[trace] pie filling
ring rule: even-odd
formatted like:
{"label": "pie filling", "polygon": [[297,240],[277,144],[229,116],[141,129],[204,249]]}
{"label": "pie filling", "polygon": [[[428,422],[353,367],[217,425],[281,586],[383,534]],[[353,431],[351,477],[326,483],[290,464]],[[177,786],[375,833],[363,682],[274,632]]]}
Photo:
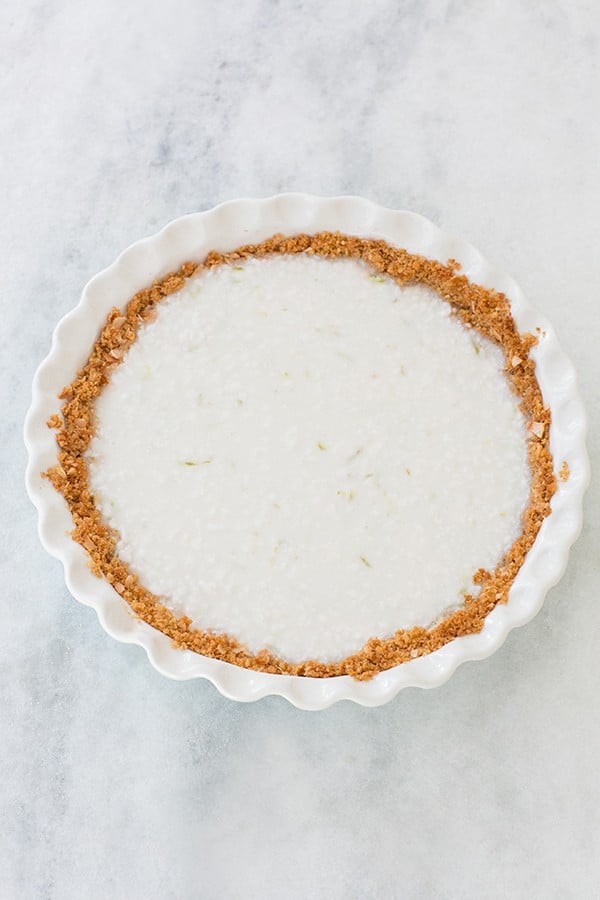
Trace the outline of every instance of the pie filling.
{"label": "pie filling", "polygon": [[321,677],[349,674],[360,679],[438,648],[457,636],[479,631],[490,609],[503,602],[549,507],[556,484],[548,444],[549,419],[528,353],[536,338],[517,333],[505,296],[469,283],[452,260],[445,266],[375,241],[326,233],[273,239],[223,255],[211,253],[201,265],[189,264],[132,298],[125,311],[113,309],[85,367],[62,393],[63,409],[48,424],[58,429],[59,464],[47,474],[68,502],[75,522],[74,538],[87,549],[94,573],[107,579],[140,616],[184,647],[247,667]]}

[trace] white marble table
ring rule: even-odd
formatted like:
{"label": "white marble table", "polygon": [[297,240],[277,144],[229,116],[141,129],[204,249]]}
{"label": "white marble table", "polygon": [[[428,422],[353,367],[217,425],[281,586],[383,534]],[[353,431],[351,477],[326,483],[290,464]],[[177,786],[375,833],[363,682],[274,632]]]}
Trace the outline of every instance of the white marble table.
{"label": "white marble table", "polygon": [[70,599],[58,563],[43,553],[36,536],[34,510],[24,494],[22,427],[33,371],[47,350],[53,324],[76,302],[83,283],[133,240],[156,230],[172,218],[232,197],[289,190],[363,194],[389,206],[412,208],[471,241],[514,276],[554,323],[578,366],[591,421],[590,451],[598,466],[600,389],[599,73],[600,9],[595,0],[483,3],[450,0],[295,3],[274,0],[70,3],[9,1],[0,7],[2,253],[0,355],[2,519],[0,558],[3,610],[0,634],[0,897],[4,900],[192,900],[196,898],[391,898],[437,900],[465,898],[596,899],[600,890],[600,678],[598,578],[599,489],[593,483],[586,500],[587,523],[565,576],[535,621],[512,635],[494,658],[463,667],[445,687],[429,692],[408,690],[386,707],[370,711],[344,703],[322,714],[303,713],[274,698],[247,707],[224,700],[208,683],[171,683],[153,671],[142,651],[107,638],[92,613]]}

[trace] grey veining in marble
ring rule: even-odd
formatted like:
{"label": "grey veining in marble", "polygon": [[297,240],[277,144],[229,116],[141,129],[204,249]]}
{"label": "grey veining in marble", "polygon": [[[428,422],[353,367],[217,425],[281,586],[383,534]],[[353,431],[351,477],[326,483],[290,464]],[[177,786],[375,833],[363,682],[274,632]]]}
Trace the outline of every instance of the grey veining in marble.
{"label": "grey veining in marble", "polygon": [[598,485],[593,483],[586,500],[586,525],[563,582],[551,592],[542,613],[489,660],[464,666],[444,687],[430,692],[406,691],[388,706],[369,711],[345,703],[321,714],[303,714],[275,698],[245,707],[225,700],[207,683],[171,683],[154,672],[140,649],[118,644],[103,633],[93,613],[70,599],[58,564],[37,543],[34,511],[22,488],[25,456],[21,433],[32,377],[58,318],[74,305],[84,282],[128,244],[177,216],[229,198],[295,189],[324,194],[359,193],[391,206],[412,208],[471,241],[519,280],[528,295],[553,321],[577,366],[590,416],[592,462],[600,465],[598,432],[600,401],[600,229],[599,7],[596,0],[505,0],[494,4],[463,0],[309,2],[276,0],[69,3],[64,0],[8,1],[0,5],[0,184],[2,241],[0,355],[2,522],[0,560],[3,611],[0,629],[0,899],[5,900],[193,900],[197,898],[398,898],[410,900],[597,898],[600,881]]}

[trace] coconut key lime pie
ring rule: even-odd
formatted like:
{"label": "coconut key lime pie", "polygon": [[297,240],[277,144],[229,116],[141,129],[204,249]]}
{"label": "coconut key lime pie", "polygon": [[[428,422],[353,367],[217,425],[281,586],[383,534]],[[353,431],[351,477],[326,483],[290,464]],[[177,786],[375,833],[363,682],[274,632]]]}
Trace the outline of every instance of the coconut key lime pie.
{"label": "coconut key lime pie", "polygon": [[537,338],[517,331],[505,296],[468,282],[453,259],[442,265],[380,241],[322,231],[272,239],[188,264],[135,295],[123,310],[112,310],[84,366],[62,393],[63,409],[48,424],[57,430],[60,462],[46,474],[68,502],[75,525],[73,536],[88,552],[93,572],[109,582],[136,614],[182,647],[247,668],[315,677],[350,675],[359,680],[438,649],[456,637],[480,631],[487,615],[507,594],[549,510],[556,485],[548,442],[550,423],[529,353]]}

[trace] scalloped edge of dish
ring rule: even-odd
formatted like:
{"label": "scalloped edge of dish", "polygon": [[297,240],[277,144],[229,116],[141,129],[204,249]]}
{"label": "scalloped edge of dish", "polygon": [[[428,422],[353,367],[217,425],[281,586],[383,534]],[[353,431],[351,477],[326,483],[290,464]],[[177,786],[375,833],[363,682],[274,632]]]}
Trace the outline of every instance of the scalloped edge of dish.
{"label": "scalloped edge of dish", "polygon": [[[80,602],[95,609],[103,629],[115,639],[143,647],[152,665],[165,676],[178,680],[206,678],[227,698],[247,702],[271,695],[280,695],[300,709],[321,710],[340,700],[350,700],[365,706],[383,705],[405,687],[431,688],[443,684],[462,662],[487,658],[501,646],[512,629],[526,623],[538,613],[548,591],[565,572],[570,548],[582,528],[582,501],[590,476],[586,445],[586,418],[573,366],[560,347],[553,327],[526,299],[514,280],[491,265],[470,243],[446,233],[418,213],[387,209],[361,197],[346,196],[327,198],[295,193],[260,199],[231,200],[212,209],[173,220],[159,232],[128,247],[114,263],[87,282],[78,305],[60,320],[54,331],[50,351],[34,376],[32,403],[25,419],[24,435],[29,457],[26,475],[27,492],[38,511],[38,533],[45,549],[62,562],[69,592]],[[541,332],[532,354],[545,403],[552,409],[550,445],[557,469],[566,460],[570,478],[558,482],[551,509],[512,587],[507,605],[499,605],[487,616],[482,632],[457,638],[435,652],[379,673],[371,681],[359,682],[348,676],[323,679],[271,674],[245,669],[174,647],[168,637],[137,618],[111,585],[91,574],[84,550],[68,536],[73,522],[63,499],[41,475],[56,459],[55,436],[46,426],[47,419],[61,408],[57,394],[85,361],[109,309],[126,303],[133,294],[188,260],[199,260],[211,249],[230,250],[241,244],[260,241],[276,233],[316,232],[324,230],[339,231],[364,237],[382,239],[420,255],[445,262],[451,257],[461,262],[462,272],[472,281],[507,294],[519,331]]]}

